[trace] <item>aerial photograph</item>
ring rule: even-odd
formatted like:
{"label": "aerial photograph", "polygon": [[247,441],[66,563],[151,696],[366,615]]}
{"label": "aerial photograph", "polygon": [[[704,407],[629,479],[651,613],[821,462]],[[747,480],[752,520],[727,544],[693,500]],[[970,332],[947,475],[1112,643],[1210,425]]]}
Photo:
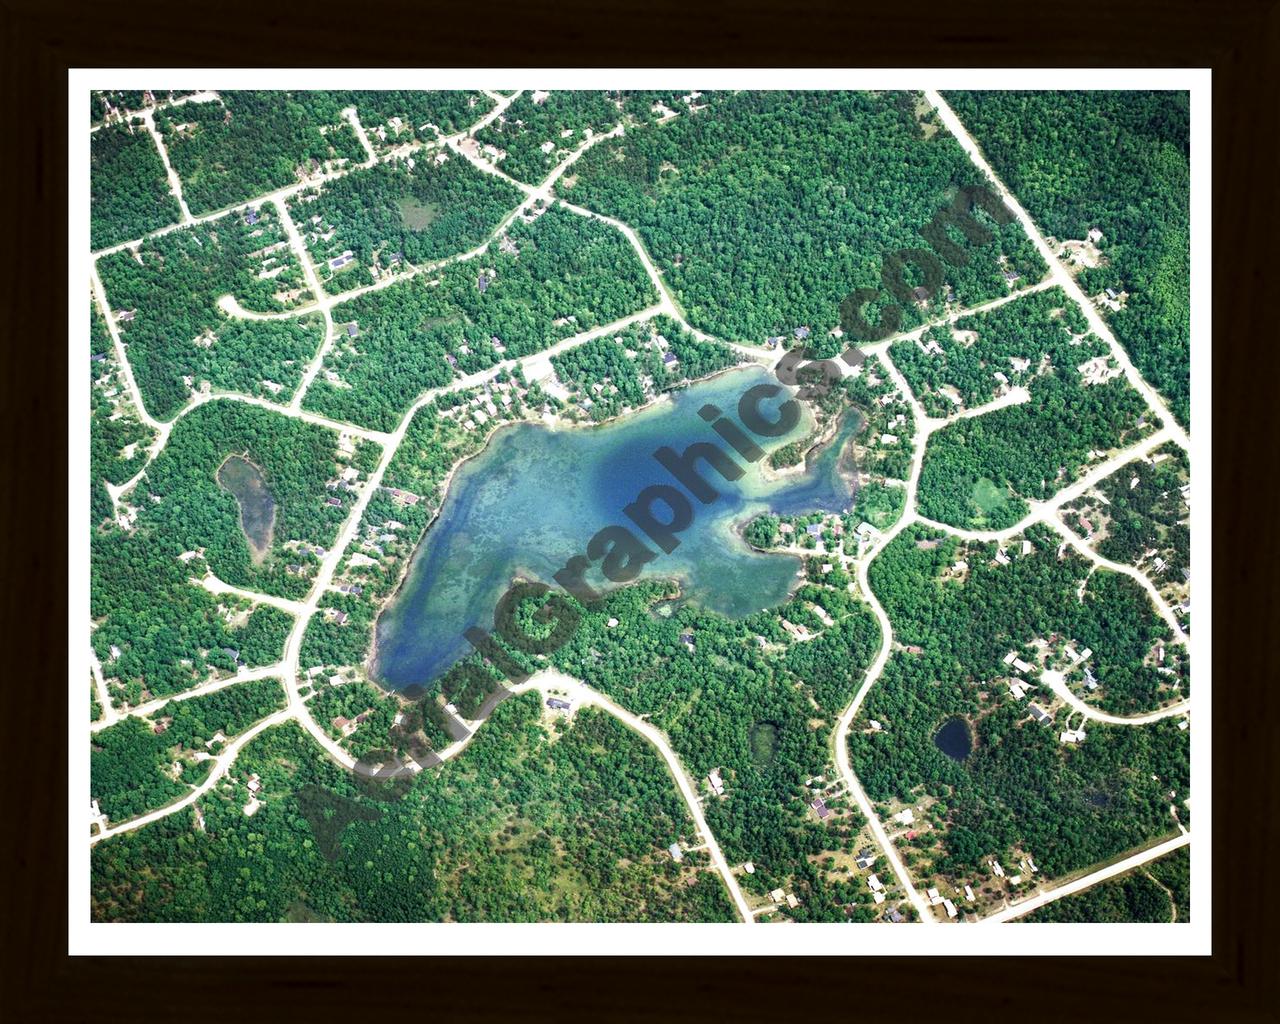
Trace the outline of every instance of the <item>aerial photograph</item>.
{"label": "aerial photograph", "polygon": [[[111,935],[110,924],[1009,924],[1020,938],[1091,933],[1028,924],[1191,924],[1191,94],[1180,90],[653,89],[265,90],[229,88],[88,91],[87,164],[88,310],[73,279],[72,386],[88,320],[88,552],[89,623],[73,636],[72,719],[87,782],[73,785],[72,840],[88,867],[73,914]],[[219,85],[215,70],[178,85]]]}

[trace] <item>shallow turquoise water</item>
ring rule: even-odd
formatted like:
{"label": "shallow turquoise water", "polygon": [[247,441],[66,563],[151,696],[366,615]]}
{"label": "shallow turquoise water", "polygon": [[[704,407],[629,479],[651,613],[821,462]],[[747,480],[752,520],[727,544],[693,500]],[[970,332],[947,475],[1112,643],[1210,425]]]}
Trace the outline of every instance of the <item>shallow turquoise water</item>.
{"label": "shallow turquoise water", "polygon": [[[762,369],[736,370],[678,392],[673,401],[604,427],[552,429],[524,423],[499,430],[486,449],[457,472],[441,513],[418,548],[402,590],[378,621],[379,678],[394,689],[431,681],[471,649],[462,634],[471,625],[492,628],[495,603],[517,575],[556,586],[553,576],[571,556],[585,552],[588,540],[605,525],[622,524],[654,548],[622,511],[648,484],[674,482],[652,453],[665,444],[680,452],[696,441],[722,442],[697,412],[707,402],[725,410],[736,423],[738,397],[749,388],[772,379]],[[754,553],[733,529],[764,510],[786,513],[845,509],[853,501],[850,477],[839,470],[840,452],[858,424],[852,413],[840,427],[836,440],[812,460],[807,473],[767,482],[758,466],[736,459],[747,471],[737,482],[727,482],[702,462],[703,476],[721,495],[705,506],[691,498],[695,517],[672,554],[662,553],[645,567],[642,578],[679,578],[687,599],[736,619],[785,601],[797,579],[798,561],[794,556]],[[811,425],[807,417],[789,434],[772,442],[754,438],[766,450],[802,438]],[[586,581],[598,590],[611,586],[596,569]],[[762,407],[769,417],[784,395]]]}

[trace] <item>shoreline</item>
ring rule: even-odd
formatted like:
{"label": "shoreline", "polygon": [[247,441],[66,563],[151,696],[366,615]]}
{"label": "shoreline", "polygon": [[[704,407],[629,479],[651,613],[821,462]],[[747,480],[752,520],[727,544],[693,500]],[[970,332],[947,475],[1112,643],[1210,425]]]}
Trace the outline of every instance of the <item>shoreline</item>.
{"label": "shoreline", "polygon": [[603,428],[641,413],[657,410],[661,405],[673,403],[675,392],[712,380],[726,374],[760,365],[746,359],[698,378],[690,378],[677,387],[656,394],[642,405],[600,421],[565,420],[553,413],[549,423],[547,415],[528,416],[492,424],[480,447],[456,462],[439,484],[439,504],[414,544],[413,554],[406,560],[395,584],[386,595],[375,602],[371,638],[369,648],[359,667],[369,681],[387,693],[398,695],[400,691],[389,687],[380,677],[378,671],[379,627],[388,607],[400,593],[408,579],[429,532],[442,514],[456,475],[466,464],[488,450],[495,436],[504,429],[524,424],[539,426],[551,431]]}

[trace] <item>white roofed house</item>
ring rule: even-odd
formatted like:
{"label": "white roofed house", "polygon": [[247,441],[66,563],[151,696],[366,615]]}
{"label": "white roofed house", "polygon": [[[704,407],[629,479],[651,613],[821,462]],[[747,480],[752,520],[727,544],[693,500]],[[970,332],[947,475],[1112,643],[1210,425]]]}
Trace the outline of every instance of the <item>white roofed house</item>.
{"label": "white roofed house", "polygon": [[723,796],[725,791],[724,783],[718,768],[710,772],[707,778],[713,793],[717,796]]}

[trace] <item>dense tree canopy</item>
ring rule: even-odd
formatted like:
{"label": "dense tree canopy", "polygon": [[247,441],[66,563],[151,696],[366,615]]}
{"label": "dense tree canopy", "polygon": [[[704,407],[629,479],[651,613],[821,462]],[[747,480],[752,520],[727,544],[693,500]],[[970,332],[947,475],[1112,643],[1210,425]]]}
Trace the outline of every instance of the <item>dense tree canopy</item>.
{"label": "dense tree canopy", "polygon": [[946,96],[1009,187],[1051,235],[1060,240],[1083,239],[1092,228],[1100,229],[1106,266],[1084,271],[1080,281],[1090,295],[1109,288],[1129,294],[1123,310],[1105,315],[1142,374],[1166,395],[1177,418],[1189,422],[1190,370],[1189,274],[1190,254],[1189,93],[1166,91],[1045,91],[956,92]]}

